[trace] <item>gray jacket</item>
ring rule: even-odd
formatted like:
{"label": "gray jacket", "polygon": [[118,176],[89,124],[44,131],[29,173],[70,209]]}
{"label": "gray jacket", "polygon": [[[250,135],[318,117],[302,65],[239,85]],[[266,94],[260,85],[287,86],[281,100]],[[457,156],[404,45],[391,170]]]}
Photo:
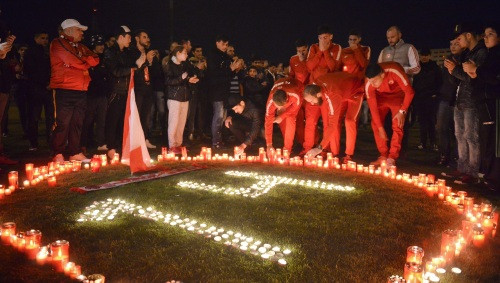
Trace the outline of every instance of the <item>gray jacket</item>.
{"label": "gray jacket", "polygon": [[459,87],[458,86],[456,105],[458,109],[472,108],[476,108],[476,101],[481,95],[484,90],[484,85],[480,84],[473,84],[474,79],[473,79],[466,73],[464,71],[461,64],[470,60],[476,63],[477,66],[481,66],[485,61],[487,54],[487,50],[484,44],[483,39],[471,50],[467,50],[462,53],[460,60],[460,64],[455,67],[452,73],[453,76],[460,80]]}
{"label": "gray jacket", "polygon": [[421,68],[420,66],[418,53],[416,49],[412,44],[406,43],[402,39],[394,46],[388,46],[383,49],[380,54],[378,59],[378,63],[387,62],[392,61],[401,64],[404,69],[406,74],[410,76],[410,77],[419,73]]}

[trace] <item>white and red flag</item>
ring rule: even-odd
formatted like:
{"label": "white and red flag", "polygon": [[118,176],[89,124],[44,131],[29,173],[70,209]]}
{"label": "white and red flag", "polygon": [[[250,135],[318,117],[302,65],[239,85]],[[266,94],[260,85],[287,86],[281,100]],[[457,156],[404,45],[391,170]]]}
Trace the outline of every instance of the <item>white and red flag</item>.
{"label": "white and red flag", "polygon": [[132,70],[131,75],[124,121],[122,156],[122,163],[129,165],[131,173],[148,170],[152,166],[150,156],[146,146],[144,133],[141,125],[140,118],[135,99],[134,82],[134,71]]}

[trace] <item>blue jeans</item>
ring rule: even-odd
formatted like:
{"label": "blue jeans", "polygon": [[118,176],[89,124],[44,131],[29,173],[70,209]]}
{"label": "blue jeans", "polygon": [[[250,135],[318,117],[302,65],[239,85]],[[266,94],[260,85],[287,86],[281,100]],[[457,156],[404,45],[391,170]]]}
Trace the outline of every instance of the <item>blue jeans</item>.
{"label": "blue jeans", "polygon": [[212,131],[212,143],[213,145],[217,145],[221,143],[222,141],[222,135],[221,131],[222,129],[222,125],[225,114],[224,104],[223,101],[216,101],[212,102],[213,106],[213,115],[211,131]]}
{"label": "blue jeans", "polygon": [[456,106],[454,110],[455,134],[457,140],[458,156],[459,157],[457,167],[458,171],[472,176],[477,178],[480,164],[480,152],[479,129],[479,120],[477,108],[468,108],[458,109]]}

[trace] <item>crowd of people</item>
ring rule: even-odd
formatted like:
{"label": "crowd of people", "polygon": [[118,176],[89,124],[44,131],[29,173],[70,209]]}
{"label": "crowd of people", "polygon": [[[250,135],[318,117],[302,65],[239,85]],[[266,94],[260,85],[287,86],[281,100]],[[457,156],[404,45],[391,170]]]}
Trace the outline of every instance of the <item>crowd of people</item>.
{"label": "crowd of people", "polygon": [[[87,28],[74,19],[67,19],[59,26],[59,36],[50,42],[48,32],[37,32],[31,45],[14,45],[15,36],[1,35],[0,117],[4,135],[6,126],[5,112],[11,92],[14,96],[24,134],[30,143],[29,151],[38,151],[38,125],[44,108],[46,137],[52,149],[54,161],[85,160],[87,149],[92,148],[107,152],[110,157],[121,150],[125,110],[130,83],[133,78],[137,106],[147,148],[156,148],[151,139],[158,128],[171,153],[180,154],[187,143],[196,140],[205,141],[210,139],[214,151],[225,149],[228,139],[235,139],[241,152],[258,143],[273,149],[274,124],[278,125],[282,133],[284,150],[303,156],[331,153],[346,162],[353,159],[359,124],[368,125],[370,116],[375,141],[380,157],[372,163],[394,165],[397,159],[408,150],[408,130],[413,121],[419,121],[420,143],[418,148],[439,151],[439,165],[457,166],[451,175],[458,183],[476,183],[482,180],[490,187],[497,185],[500,168],[497,135],[497,107],[500,95],[499,26],[495,24],[479,27],[473,24],[457,25],[450,39],[450,55],[441,67],[431,60],[431,50],[423,47],[418,50],[413,45],[403,41],[401,30],[396,26],[389,27],[386,33],[388,45],[380,51],[378,59],[371,60],[372,49],[361,44],[362,34],[356,30],[350,30],[346,48],[333,42],[333,31],[325,24],[317,28],[318,42],[310,45],[303,40],[296,40],[296,52],[287,64],[271,64],[260,57],[247,61],[239,57],[227,37],[220,35],[207,50],[185,38],[172,44],[166,52],[151,49],[151,41],[146,30],[132,30],[123,24],[107,37],[95,34],[84,39],[83,35]],[[345,128],[345,154],[340,153],[342,123]],[[1,150],[0,164],[14,164]]]}

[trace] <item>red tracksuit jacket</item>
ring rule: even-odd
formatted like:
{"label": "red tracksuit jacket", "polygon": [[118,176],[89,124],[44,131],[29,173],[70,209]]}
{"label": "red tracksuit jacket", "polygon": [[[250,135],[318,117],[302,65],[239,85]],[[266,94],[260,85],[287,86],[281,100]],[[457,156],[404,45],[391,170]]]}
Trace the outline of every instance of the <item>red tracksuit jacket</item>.
{"label": "red tracksuit jacket", "polygon": [[328,124],[327,131],[323,136],[323,140],[321,141],[321,145],[324,149],[330,141],[330,137],[334,134],[335,127],[329,126],[334,124],[336,111],[337,111],[343,100],[352,98],[357,95],[362,95],[364,91],[363,86],[363,79],[351,74],[344,72],[338,72],[322,75],[314,82],[322,88],[323,102],[320,109],[328,114]]}
{"label": "red tracksuit jacket", "polygon": [[364,77],[364,73],[370,59],[371,51],[370,47],[366,46],[358,45],[358,49],[353,49],[349,47],[342,50],[341,59],[342,67],[342,71],[359,76],[360,77]]}
{"label": "red tracksuit jacket", "polygon": [[374,123],[377,127],[382,127],[383,125],[378,112],[377,97],[382,97],[393,100],[395,104],[399,104],[401,110],[407,111],[414,96],[414,91],[407,76],[404,71],[403,67],[398,62],[387,62],[383,63],[379,63],[385,75],[382,84],[377,88],[366,82],[365,91],[370,109],[371,109],[372,119]]}
{"label": "red tracksuit jacket", "polygon": [[286,92],[288,97],[288,102],[284,105],[284,109],[280,116],[284,120],[289,117],[294,118],[297,114],[301,106],[302,102],[302,94],[304,87],[302,83],[298,80],[293,78],[283,78],[276,81],[272,88],[266,105],[265,124],[265,136],[267,144],[272,144],[273,124],[277,108],[276,107],[273,101],[273,96],[276,91],[280,89]]}
{"label": "red tracksuit jacket", "polygon": [[319,50],[319,44],[314,44],[310,47],[306,62],[310,75],[309,81],[313,82],[322,75],[340,70],[340,57],[342,48],[339,44],[332,43],[327,50],[323,51]]}
{"label": "red tracksuit jacket", "polygon": [[294,78],[298,80],[303,84],[307,84],[309,79],[309,70],[307,69],[306,60],[302,61],[300,61],[299,55],[295,55],[290,58],[289,67],[290,68],[289,77]]}

